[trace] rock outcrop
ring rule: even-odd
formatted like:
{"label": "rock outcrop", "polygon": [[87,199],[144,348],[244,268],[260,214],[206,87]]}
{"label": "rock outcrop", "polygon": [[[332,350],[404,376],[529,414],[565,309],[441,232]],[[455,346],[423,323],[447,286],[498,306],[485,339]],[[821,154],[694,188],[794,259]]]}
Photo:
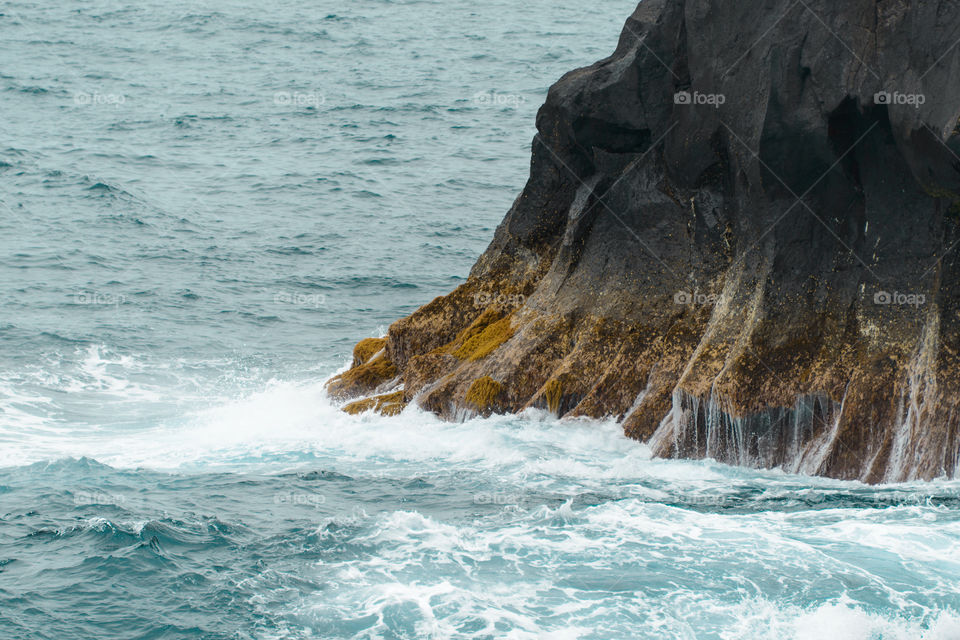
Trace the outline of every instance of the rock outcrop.
{"label": "rock outcrop", "polygon": [[559,79],[538,114],[529,181],[463,286],[392,325],[384,343],[361,343],[354,368],[330,383],[331,394],[341,398],[393,393],[366,406],[387,405],[393,413],[410,401],[450,419],[538,407],[566,416],[615,417],[630,436],[649,443],[658,456],[700,458],[871,482],[954,477],[960,457],[960,251],[960,67],[960,4],[952,0],[759,0],[644,0],[628,20],[613,56]]}

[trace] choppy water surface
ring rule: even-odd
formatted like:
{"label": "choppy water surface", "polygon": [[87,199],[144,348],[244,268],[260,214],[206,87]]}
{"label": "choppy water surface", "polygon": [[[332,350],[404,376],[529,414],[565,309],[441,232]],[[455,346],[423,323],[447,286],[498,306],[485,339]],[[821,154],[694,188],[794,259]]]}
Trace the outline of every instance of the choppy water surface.
{"label": "choppy water surface", "polygon": [[556,77],[610,53],[633,2],[396,2],[361,0],[349,3],[9,2],[0,11],[0,399],[0,638],[412,638],[957,639],[960,631],[960,481],[876,487],[702,463],[650,460],[647,448],[624,439],[614,423],[556,420],[540,413],[448,424],[412,409],[396,419],[344,416],[323,396],[322,381],[347,362],[351,344],[460,283],[526,179],[535,110]]}

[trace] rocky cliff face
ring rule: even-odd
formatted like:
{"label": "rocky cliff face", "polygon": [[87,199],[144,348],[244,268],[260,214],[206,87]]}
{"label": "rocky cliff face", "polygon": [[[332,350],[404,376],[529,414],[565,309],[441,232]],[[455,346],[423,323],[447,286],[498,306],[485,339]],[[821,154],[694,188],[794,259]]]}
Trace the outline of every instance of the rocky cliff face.
{"label": "rocky cliff face", "polygon": [[712,457],[725,462],[876,482],[956,475],[960,455],[960,298],[960,192],[960,4],[952,0],[758,0],[644,0],[627,22],[614,55],[589,67],[570,72],[552,87],[538,115],[529,181],[463,286],[392,325],[387,338],[358,344],[354,367],[328,385],[334,397],[385,395],[347,405],[347,410],[397,411],[411,401],[448,418],[540,407],[565,416],[614,417],[662,457]]}

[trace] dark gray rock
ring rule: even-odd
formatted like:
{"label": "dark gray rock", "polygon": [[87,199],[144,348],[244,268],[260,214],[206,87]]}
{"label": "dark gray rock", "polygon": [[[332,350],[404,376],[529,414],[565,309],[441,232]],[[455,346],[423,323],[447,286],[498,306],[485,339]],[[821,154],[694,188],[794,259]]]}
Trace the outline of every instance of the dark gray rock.
{"label": "dark gray rock", "polygon": [[[614,55],[589,67],[570,72],[554,85],[538,114],[529,181],[463,287],[392,326],[386,350],[404,377],[406,398],[452,418],[459,410],[510,411],[536,405],[572,415],[613,416],[662,456],[711,456],[725,461],[877,482],[956,475],[960,453],[960,264],[954,244],[960,240],[960,4],[951,1],[889,0],[814,1],[644,0],[627,21]],[[511,332],[489,354],[472,360],[462,345],[504,316]],[[490,407],[472,407],[464,400],[472,383],[487,375],[504,389]],[[477,308],[476,293],[493,291],[523,296],[522,308]]]}

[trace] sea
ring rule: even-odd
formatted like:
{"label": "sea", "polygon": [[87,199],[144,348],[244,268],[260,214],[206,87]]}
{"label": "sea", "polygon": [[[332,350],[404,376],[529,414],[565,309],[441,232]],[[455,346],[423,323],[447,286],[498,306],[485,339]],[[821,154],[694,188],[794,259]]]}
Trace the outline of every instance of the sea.
{"label": "sea", "polygon": [[611,421],[557,418],[541,411],[446,423],[411,406],[398,417],[347,416],[326,396],[323,382],[349,364],[352,345],[462,283],[527,178],[536,111],[561,74],[609,55],[635,2],[628,0],[351,0],[347,1],[153,0],[6,0],[0,7],[0,640],[392,638],[782,640],[957,640],[960,636],[960,480],[876,486],[695,461],[658,460]]}

